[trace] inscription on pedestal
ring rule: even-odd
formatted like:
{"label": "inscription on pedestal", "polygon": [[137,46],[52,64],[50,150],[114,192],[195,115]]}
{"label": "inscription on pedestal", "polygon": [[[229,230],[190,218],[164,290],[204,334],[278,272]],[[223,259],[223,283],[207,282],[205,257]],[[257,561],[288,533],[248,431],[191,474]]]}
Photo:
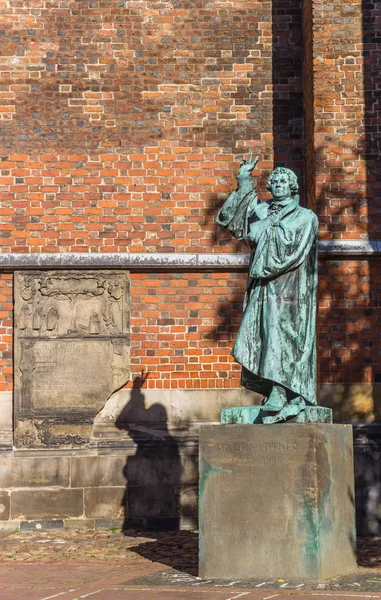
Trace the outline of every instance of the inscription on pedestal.
{"label": "inscription on pedestal", "polygon": [[15,445],[29,447],[67,445],[82,445],[89,441],[93,416],[101,409],[112,392],[128,380],[130,363],[129,354],[129,281],[128,272],[94,271],[34,271],[15,273]]}
{"label": "inscription on pedestal", "polygon": [[240,443],[232,443],[216,444],[215,446],[219,451],[236,453],[251,452],[297,452],[298,448],[297,443],[277,442],[262,442],[252,443],[242,442]]}
{"label": "inscription on pedestal", "polygon": [[289,456],[298,451],[298,447],[297,443],[281,442],[242,442],[240,443],[229,443],[215,444],[215,447],[218,452],[230,454],[235,466],[246,466],[251,464],[256,465],[268,465],[283,464],[284,455],[287,455],[287,461]]}

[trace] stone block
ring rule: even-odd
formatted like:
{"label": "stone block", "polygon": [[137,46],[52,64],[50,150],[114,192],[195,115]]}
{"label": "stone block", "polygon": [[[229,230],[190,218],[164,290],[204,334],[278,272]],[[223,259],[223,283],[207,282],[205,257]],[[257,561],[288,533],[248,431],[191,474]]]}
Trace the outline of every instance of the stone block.
{"label": "stone block", "polygon": [[36,458],[26,457],[20,457],[18,458],[0,458],[0,488],[45,487],[49,487],[60,486],[65,487],[69,486],[70,461],[70,457],[40,457]]}
{"label": "stone block", "polygon": [[12,392],[0,392],[0,448],[3,449],[12,448],[13,442],[13,396]]}
{"label": "stone block", "polygon": [[[176,531],[183,528],[182,525],[183,521],[177,517],[178,518],[160,517],[150,517],[137,519],[133,519],[126,517],[123,522],[123,530],[136,529],[146,531]],[[189,525],[189,520],[185,521],[185,525]]]}
{"label": "stone block", "polygon": [[63,520],[59,519],[51,519],[53,520],[41,519],[43,520],[23,521],[19,523],[21,531],[42,530],[56,530],[63,529],[64,525]]}
{"label": "stone block", "polygon": [[2,521],[6,521],[9,519],[10,513],[10,497],[9,493],[5,492],[0,492],[0,520]]}
{"label": "stone block", "polygon": [[96,530],[100,529],[104,529],[117,528],[123,529],[124,519],[96,519],[95,522],[95,528]]}
{"label": "stone block", "polygon": [[180,517],[195,517],[197,520],[198,512],[198,486],[184,486],[178,490],[179,497],[179,501]]}
{"label": "stone block", "polygon": [[198,529],[198,519],[197,515],[193,515],[195,516],[180,516],[179,525],[179,529],[182,530],[188,530],[193,531],[197,529]]}
{"label": "stone block", "polygon": [[125,513],[127,518],[132,519],[138,519],[169,518],[178,519],[180,512],[180,501],[178,489],[173,486],[156,485],[150,486],[127,486],[125,501]]}
{"label": "stone block", "polygon": [[86,529],[90,530],[95,528],[95,523],[94,519],[88,519],[82,518],[84,519],[65,519],[64,524],[64,528],[67,529]]}
{"label": "stone block", "polygon": [[18,519],[31,520],[60,518],[71,517],[79,517],[83,515],[83,490],[69,489],[53,490],[20,490],[11,492],[11,513],[12,519]]}
{"label": "stone block", "polygon": [[18,531],[20,528],[20,522],[18,521],[0,521],[0,532],[11,532]]}
{"label": "stone block", "polygon": [[381,405],[381,384],[377,383],[356,383],[345,383],[331,384],[327,383],[319,385],[319,403],[332,408],[335,420],[363,420],[379,419],[381,415],[380,409]]}
{"label": "stone block", "polygon": [[314,424],[279,424],[275,425],[205,425],[200,428],[200,498],[199,502],[200,552],[200,576],[206,578],[276,578],[306,580],[323,580],[356,569],[356,557],[352,428],[348,425]]}
{"label": "stone block", "polygon": [[71,469],[71,487],[75,488],[82,487],[122,487],[126,485],[126,477],[124,471],[126,463],[126,456],[108,456],[81,456],[72,458]]}
{"label": "stone block", "polygon": [[366,487],[362,487],[356,490],[356,524],[358,535],[366,537],[379,536],[381,535],[381,486],[379,483]]}
{"label": "stone block", "polygon": [[[263,413],[262,406],[255,405],[251,406],[230,407],[221,409],[221,424],[262,424]],[[317,406],[308,406],[302,412],[292,419],[292,423],[332,423],[332,410],[329,408]]]}
{"label": "stone block", "polygon": [[85,515],[87,518],[106,519],[114,519],[123,518],[124,514],[124,505],[125,487],[118,488],[113,487],[109,488],[94,488],[86,489],[84,493],[84,499]]}
{"label": "stone block", "polygon": [[128,437],[129,424],[133,423],[139,426],[149,426],[163,424],[170,430],[181,428],[182,432],[188,429],[195,430],[200,422],[219,422],[221,408],[227,406],[252,405],[261,401],[262,396],[244,389],[172,390],[159,390],[121,389],[110,397],[102,410],[95,416],[93,435],[98,438],[124,438]]}
{"label": "stone block", "polygon": [[177,486],[180,484],[187,485],[197,483],[198,473],[198,456],[194,451],[189,453],[183,450],[180,452],[176,444],[159,447],[143,447],[137,451],[135,455],[128,457],[126,461],[125,473],[127,480],[128,486],[149,486],[153,485],[164,486]]}

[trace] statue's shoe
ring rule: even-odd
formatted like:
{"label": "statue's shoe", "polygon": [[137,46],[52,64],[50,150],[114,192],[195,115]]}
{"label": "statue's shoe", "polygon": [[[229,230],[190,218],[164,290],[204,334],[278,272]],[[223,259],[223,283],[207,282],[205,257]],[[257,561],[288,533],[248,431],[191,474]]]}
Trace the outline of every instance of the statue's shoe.
{"label": "statue's shoe", "polygon": [[266,412],[278,412],[282,410],[287,404],[287,399],[286,392],[285,388],[280,386],[274,385],[271,391],[269,396],[265,400],[262,406],[262,410]]}

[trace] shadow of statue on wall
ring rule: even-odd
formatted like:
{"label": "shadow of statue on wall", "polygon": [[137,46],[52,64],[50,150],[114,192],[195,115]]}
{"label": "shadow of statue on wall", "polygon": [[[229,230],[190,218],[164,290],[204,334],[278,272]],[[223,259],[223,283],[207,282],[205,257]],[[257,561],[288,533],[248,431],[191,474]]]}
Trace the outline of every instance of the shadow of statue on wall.
{"label": "shadow of statue on wall", "polygon": [[145,397],[142,388],[150,373],[143,374],[134,379],[129,401],[116,419],[116,427],[126,431],[136,445],[136,453],[132,456],[128,456],[124,471],[127,482],[123,501],[125,513],[123,529],[140,528],[147,530],[179,530],[180,505],[179,507],[181,468],[178,441],[168,432],[167,413],[165,407],[158,403],[153,404],[147,408]]}

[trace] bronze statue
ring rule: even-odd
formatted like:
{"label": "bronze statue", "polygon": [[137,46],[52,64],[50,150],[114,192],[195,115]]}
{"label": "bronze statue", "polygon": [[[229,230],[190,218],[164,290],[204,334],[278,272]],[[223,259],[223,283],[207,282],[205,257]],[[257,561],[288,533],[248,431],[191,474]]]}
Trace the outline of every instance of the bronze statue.
{"label": "bronze statue", "polygon": [[312,211],[299,205],[297,176],[289,169],[279,166],[270,175],[267,186],[272,195],[272,201],[260,202],[257,196],[252,176],[258,157],[254,161],[250,152],[249,160],[242,162],[238,175],[238,187],[227,199],[217,216],[217,223],[230,231],[239,240],[250,246],[252,250],[242,322],[231,354],[242,366],[242,385],[265,396],[263,407],[263,423],[281,422],[294,418],[308,405],[316,405],[316,351],[315,347],[317,268],[317,247],[318,219]]}

